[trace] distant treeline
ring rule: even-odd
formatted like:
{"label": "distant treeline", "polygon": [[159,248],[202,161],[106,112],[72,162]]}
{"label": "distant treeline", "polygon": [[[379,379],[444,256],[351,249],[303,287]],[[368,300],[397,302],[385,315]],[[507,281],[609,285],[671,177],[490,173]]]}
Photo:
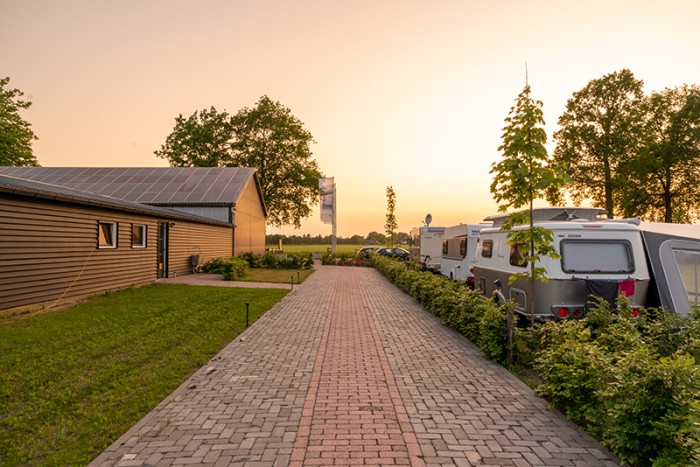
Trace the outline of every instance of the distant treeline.
{"label": "distant treeline", "polygon": [[[320,235],[312,236],[308,234],[304,235],[287,235],[276,234],[272,235],[266,235],[266,245],[278,245],[279,240],[282,239],[283,245],[330,245],[332,241],[331,235],[323,236]],[[370,232],[367,236],[355,235],[348,237],[337,237],[337,244],[362,245],[378,245],[386,243],[386,235],[376,232]],[[402,232],[397,234],[394,243],[400,244],[407,243],[409,235]]]}

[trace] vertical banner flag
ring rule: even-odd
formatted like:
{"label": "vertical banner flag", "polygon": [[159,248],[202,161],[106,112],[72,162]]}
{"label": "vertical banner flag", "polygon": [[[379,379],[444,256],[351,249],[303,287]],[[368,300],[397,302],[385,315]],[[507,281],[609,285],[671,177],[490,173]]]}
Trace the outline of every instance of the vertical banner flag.
{"label": "vertical banner flag", "polygon": [[334,177],[329,178],[319,178],[319,188],[321,200],[320,215],[322,223],[331,224],[333,221],[334,188]]}

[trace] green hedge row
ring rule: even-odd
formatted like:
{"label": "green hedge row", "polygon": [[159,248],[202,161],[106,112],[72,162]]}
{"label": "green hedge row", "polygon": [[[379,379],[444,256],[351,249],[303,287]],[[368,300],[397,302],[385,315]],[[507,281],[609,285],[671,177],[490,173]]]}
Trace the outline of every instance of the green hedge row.
{"label": "green hedge row", "polygon": [[[616,453],[628,466],[683,466],[700,464],[700,369],[700,313],[696,308],[688,318],[670,314],[661,309],[647,309],[637,319],[631,316],[629,302],[621,298],[616,314],[602,301],[585,320],[548,323],[514,331],[513,349],[516,365],[534,368],[543,380],[536,391]],[[372,260],[374,267],[446,324],[455,329],[473,342],[491,359],[504,363],[506,349],[506,305],[500,307],[458,283],[453,283],[433,274],[412,270],[404,263],[374,256]]]}

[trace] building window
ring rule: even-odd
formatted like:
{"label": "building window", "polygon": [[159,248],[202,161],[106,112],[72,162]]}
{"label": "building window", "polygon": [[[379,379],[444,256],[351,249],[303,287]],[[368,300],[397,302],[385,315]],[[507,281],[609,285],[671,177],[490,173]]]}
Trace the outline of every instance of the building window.
{"label": "building window", "polygon": [[131,240],[133,248],[145,248],[147,245],[147,225],[140,225],[132,224],[131,233]]}
{"label": "building window", "polygon": [[481,250],[482,257],[489,258],[493,257],[492,256],[493,241],[489,240],[485,240],[482,244],[482,252]]}
{"label": "building window", "polygon": [[117,223],[109,222],[98,222],[98,248],[117,248]]}

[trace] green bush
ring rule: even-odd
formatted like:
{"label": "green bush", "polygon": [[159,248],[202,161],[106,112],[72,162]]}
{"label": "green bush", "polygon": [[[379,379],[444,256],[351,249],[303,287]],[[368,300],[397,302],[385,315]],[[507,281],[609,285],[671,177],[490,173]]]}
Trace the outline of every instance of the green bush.
{"label": "green bush", "polygon": [[248,263],[244,260],[240,258],[233,257],[225,262],[222,272],[224,280],[228,280],[229,281],[238,279],[244,276],[248,269]]}
{"label": "green bush", "polygon": [[220,274],[223,272],[223,268],[226,261],[222,258],[214,258],[202,264],[201,270],[205,273]]}
{"label": "green bush", "polygon": [[251,252],[245,252],[237,257],[247,262],[249,268],[284,269],[310,269],[313,265],[312,253],[304,254],[290,254],[279,257],[275,254],[268,252],[263,255],[255,254]]}

